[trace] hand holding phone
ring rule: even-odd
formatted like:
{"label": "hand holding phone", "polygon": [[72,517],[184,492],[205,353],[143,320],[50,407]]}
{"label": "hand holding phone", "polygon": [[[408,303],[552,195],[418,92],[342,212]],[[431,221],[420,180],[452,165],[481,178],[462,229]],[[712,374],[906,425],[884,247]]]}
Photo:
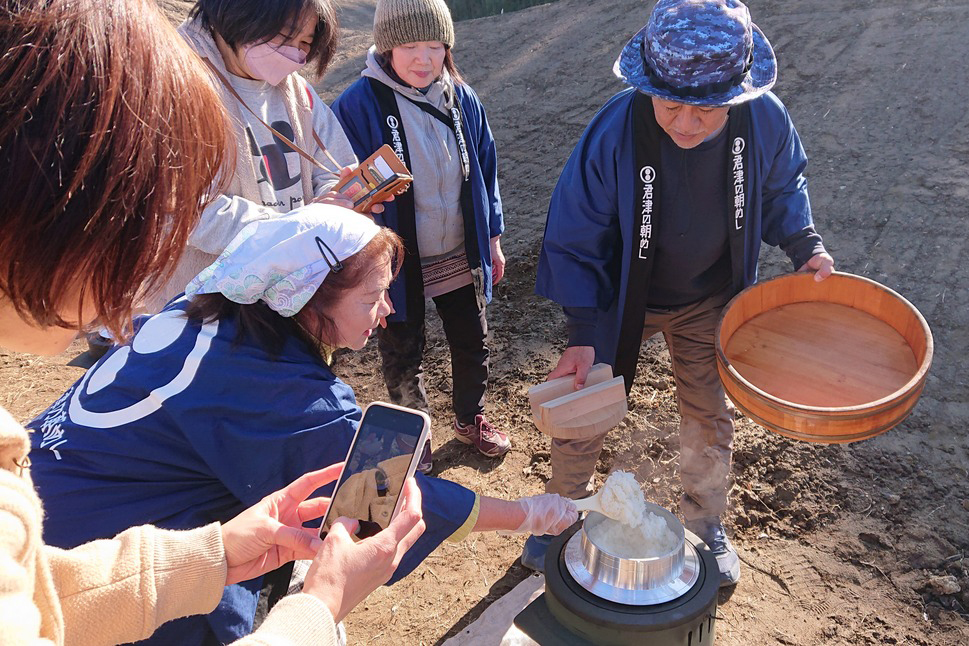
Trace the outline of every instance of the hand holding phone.
{"label": "hand holding phone", "polygon": [[366,409],[355,434],[320,530],[321,537],[325,535],[336,518],[342,516],[360,521],[357,536],[362,537],[370,536],[387,527],[399,511],[401,503],[401,492],[406,481],[413,476],[429,430],[430,420],[424,412],[381,402],[372,402]]}
{"label": "hand holding phone", "polygon": [[248,580],[261,575],[292,560],[312,558],[320,548],[320,542],[314,530],[302,526],[306,522],[323,515],[328,503],[326,498],[307,499],[311,494],[324,485],[335,481],[343,465],[337,464],[304,475],[286,487],[266,496],[258,503],[222,525],[222,538],[227,564],[227,584]]}
{"label": "hand holding phone", "polygon": [[406,191],[413,179],[405,165],[398,158],[389,145],[384,144],[372,155],[362,162],[348,175],[341,178],[334,187],[334,191],[343,195],[353,203],[353,210],[363,213],[369,213],[374,206]]}
{"label": "hand holding phone", "polygon": [[404,484],[402,494],[403,503],[398,514],[386,529],[369,538],[356,542],[351,536],[355,524],[342,518],[334,521],[329,532],[306,575],[303,592],[315,596],[326,604],[336,622],[341,621],[349,612],[372,592],[390,579],[404,555],[423,533],[425,528],[421,513],[421,494],[412,476]]}

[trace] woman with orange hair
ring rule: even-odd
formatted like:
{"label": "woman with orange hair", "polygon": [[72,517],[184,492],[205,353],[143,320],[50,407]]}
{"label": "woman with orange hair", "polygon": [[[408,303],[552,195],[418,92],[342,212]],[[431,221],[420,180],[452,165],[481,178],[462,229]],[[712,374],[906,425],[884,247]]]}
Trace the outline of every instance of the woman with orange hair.
{"label": "woman with orange hair", "polygon": [[[0,342],[10,350],[52,354],[63,351],[81,327],[97,318],[123,338],[139,291],[163,284],[179,256],[204,204],[203,196],[222,164],[226,140],[225,117],[200,61],[185,47],[151,0],[0,0]],[[251,643],[337,643],[335,622],[392,574],[402,555],[423,531],[418,490],[409,482],[404,510],[385,531],[354,545],[342,524],[322,542],[300,526],[326,509],[326,499],[302,502],[310,493],[337,475],[338,467],[310,473],[228,521],[178,533],[143,526],[67,551],[49,547],[41,541],[42,505],[33,488],[26,458],[30,442],[25,430],[0,407],[0,641],[13,644],[118,643],[144,638],[169,619],[213,610],[226,584],[253,578],[294,558],[317,558],[302,593],[280,602]]]}

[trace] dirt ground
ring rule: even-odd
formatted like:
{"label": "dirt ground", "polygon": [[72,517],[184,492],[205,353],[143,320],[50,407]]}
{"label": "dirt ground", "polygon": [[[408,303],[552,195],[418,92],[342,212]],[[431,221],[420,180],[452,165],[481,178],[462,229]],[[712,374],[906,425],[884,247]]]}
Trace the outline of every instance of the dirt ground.
{"label": "dirt ground", "polygon": [[[950,645],[969,644],[969,397],[964,358],[969,351],[969,256],[964,231],[969,195],[969,68],[965,65],[969,0],[750,0],[752,15],[775,46],[781,71],[775,91],[788,106],[811,161],[808,171],[816,223],[840,269],[872,278],[902,293],[922,311],[934,332],[936,355],[921,401],[906,422],[878,438],[851,445],[820,446],[786,440],[738,417],[729,524],[745,567],[740,585],[720,597],[718,643],[727,646],[758,644],[889,644]],[[553,367],[566,337],[560,310],[532,293],[549,194],[565,159],[598,106],[622,87],[610,70],[623,43],[645,22],[651,4],[638,0],[561,0],[522,11],[457,24],[456,60],[486,106],[499,149],[501,186],[508,228],[502,242],[510,265],[489,313],[494,358],[488,416],[513,436],[514,450],[497,462],[473,454],[449,436],[450,357],[433,314],[426,368],[435,423],[436,473],[488,495],[512,498],[541,492],[550,472],[547,439],[530,423],[526,391]],[[484,534],[441,548],[403,582],[372,594],[346,621],[351,643],[380,645],[435,644],[460,631],[493,601],[528,575],[517,562],[523,539]],[[640,375],[631,396],[629,417],[608,438],[597,476],[620,468],[634,471],[646,487],[648,499],[677,511],[677,419],[669,358],[659,338],[643,345]],[[24,421],[43,409],[83,372],[69,364],[82,348],[50,360],[0,353],[0,403]],[[319,89],[329,102],[358,75],[368,45],[374,0],[346,0],[340,12],[345,30],[339,52]],[[373,348],[340,359],[337,371],[353,386],[362,403],[386,397]],[[761,261],[765,277],[790,270],[785,256],[770,249]],[[183,12],[187,2],[167,0],[166,9]]]}

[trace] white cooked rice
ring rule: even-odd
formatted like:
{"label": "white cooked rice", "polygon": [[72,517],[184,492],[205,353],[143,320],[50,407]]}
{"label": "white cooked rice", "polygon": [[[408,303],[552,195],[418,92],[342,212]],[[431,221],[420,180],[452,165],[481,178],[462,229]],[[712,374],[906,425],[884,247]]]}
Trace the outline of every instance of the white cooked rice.
{"label": "white cooked rice", "polygon": [[635,527],[641,523],[645,512],[645,499],[639,484],[633,474],[623,471],[614,471],[607,479],[600,493],[600,504],[604,514],[629,526]]}
{"label": "white cooked rice", "polygon": [[634,527],[615,521],[607,517],[593,527],[586,527],[587,534],[596,546],[614,556],[625,558],[648,558],[660,556],[668,553],[676,547],[677,541],[675,534],[669,528],[664,518],[652,512],[646,512],[641,523]]}
{"label": "white cooked rice", "polygon": [[646,510],[644,494],[633,474],[622,471],[614,471],[607,479],[600,493],[600,504],[606,518],[596,526],[587,529],[588,535],[598,547],[615,556],[623,558],[649,558],[663,555],[674,549],[677,543],[676,537],[662,517]]}

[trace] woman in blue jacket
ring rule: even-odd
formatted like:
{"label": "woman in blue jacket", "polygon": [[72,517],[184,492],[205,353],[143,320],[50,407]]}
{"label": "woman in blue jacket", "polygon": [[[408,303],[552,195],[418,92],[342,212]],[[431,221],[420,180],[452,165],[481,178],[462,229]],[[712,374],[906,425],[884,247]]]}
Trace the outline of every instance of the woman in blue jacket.
{"label": "woman in blue jacket", "polygon": [[[443,324],[452,358],[454,431],[457,438],[491,457],[503,455],[511,448],[507,435],[492,426],[484,415],[489,359],[485,308],[492,296],[492,286],[502,279],[505,262],[499,242],[504,226],[497,180],[497,154],[484,109],[475,93],[461,78],[452,59],[454,27],[444,0],[379,0],[376,6],[373,34],[375,44],[368,53],[367,66],[360,78],[332,104],[357,157],[366,158],[382,145],[389,144],[415,177],[411,190],[391,202],[376,219],[402,236],[408,253],[400,278],[390,287],[397,311],[377,335],[384,377],[391,399],[396,403],[427,410],[421,363],[425,344],[425,298],[432,297]],[[429,442],[420,468],[426,472],[432,467]]]}
{"label": "woman in blue jacket", "polygon": [[[189,284],[185,294],[153,317],[139,320],[131,343],[115,347],[33,423],[31,460],[35,482],[46,504],[45,541],[59,547],[70,547],[150,522],[167,529],[187,529],[230,518],[304,473],[344,460],[362,415],[351,388],[333,373],[328,358],[338,346],[360,350],[394,309],[386,291],[397,269],[402,247],[396,234],[340,206],[313,204],[276,218],[248,224],[214,263]],[[479,495],[448,480],[418,477],[426,531],[405,556],[392,580],[405,576],[444,540],[459,541],[473,531],[494,530],[560,532],[577,519],[573,504],[556,495],[506,501]],[[207,616],[188,618],[161,626],[153,643],[201,644],[230,641],[250,632],[261,582],[257,580],[227,587],[217,611]]]}

